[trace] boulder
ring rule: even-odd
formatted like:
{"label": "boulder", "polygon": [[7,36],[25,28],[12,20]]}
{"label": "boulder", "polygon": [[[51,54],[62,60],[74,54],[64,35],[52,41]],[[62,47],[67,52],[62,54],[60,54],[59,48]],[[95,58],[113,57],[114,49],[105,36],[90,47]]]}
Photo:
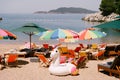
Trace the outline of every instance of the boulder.
{"label": "boulder", "polygon": [[96,13],[88,14],[83,18],[81,19],[83,20],[93,22],[106,22],[111,21],[116,19],[116,16],[119,16],[117,14],[113,13],[107,16],[104,16],[100,14],[103,12],[98,12]]}

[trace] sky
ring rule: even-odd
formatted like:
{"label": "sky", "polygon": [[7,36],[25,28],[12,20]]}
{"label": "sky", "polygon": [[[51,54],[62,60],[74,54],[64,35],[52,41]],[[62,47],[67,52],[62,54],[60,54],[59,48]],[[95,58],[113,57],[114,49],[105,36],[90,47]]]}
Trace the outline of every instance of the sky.
{"label": "sky", "polygon": [[33,13],[37,11],[50,11],[48,10],[56,9],[62,7],[72,7],[83,8],[96,11],[99,11],[99,6],[101,2],[101,0],[0,0],[0,13]]}

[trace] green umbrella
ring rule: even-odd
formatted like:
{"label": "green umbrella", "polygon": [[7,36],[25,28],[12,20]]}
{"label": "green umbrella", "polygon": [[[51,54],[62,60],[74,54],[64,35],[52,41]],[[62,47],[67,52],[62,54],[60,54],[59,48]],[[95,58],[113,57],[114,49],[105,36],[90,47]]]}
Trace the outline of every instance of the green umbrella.
{"label": "green umbrella", "polygon": [[39,26],[33,23],[28,23],[26,24],[21,27],[15,29],[12,31],[22,32],[28,35],[29,35],[30,39],[30,49],[31,47],[31,36],[38,32],[48,31],[47,30],[47,29],[41,27],[37,27]]}
{"label": "green umbrella", "polygon": [[120,30],[120,19],[116,20],[104,23],[94,26],[95,27],[100,28],[104,28],[115,29]]}

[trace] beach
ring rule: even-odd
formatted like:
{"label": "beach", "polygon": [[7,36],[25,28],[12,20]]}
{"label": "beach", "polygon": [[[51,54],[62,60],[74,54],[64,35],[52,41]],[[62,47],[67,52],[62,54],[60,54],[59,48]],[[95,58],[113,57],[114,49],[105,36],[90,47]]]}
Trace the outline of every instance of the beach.
{"label": "beach", "polygon": [[[31,62],[31,57],[28,58],[19,58],[19,64],[20,68],[17,67],[7,68],[0,70],[0,80],[55,80],[80,80],[78,79],[85,80],[117,80],[119,79],[113,76],[110,76],[101,72],[98,72],[97,65],[97,64],[102,63],[107,61],[106,59],[104,60],[89,60],[86,66],[89,68],[83,68],[79,70],[79,75],[75,76],[68,75],[66,76],[59,76],[51,75],[48,69],[49,68],[41,67],[39,66],[39,62]],[[97,23],[92,24],[85,22],[84,22],[80,19],[86,14],[59,14],[61,15],[53,14],[40,14],[39,16],[34,14],[28,14],[30,15],[25,14],[21,15],[15,14],[18,16],[16,16],[12,14],[6,15],[8,14],[3,14],[4,17],[5,15],[6,20],[3,20],[0,25],[1,25],[1,27],[10,31],[13,29],[17,28],[30,21],[37,24],[42,27],[50,29],[62,28],[76,30],[74,31],[80,32],[80,31],[97,24]],[[29,41],[29,36],[24,34],[20,32],[13,32],[17,37],[17,39],[15,40],[1,40],[0,43],[0,53],[3,57],[4,55],[4,54],[12,49],[19,50],[20,50],[21,46],[22,46],[27,42]],[[90,40],[81,40],[75,43],[63,43],[63,45],[68,47],[70,49],[76,49],[74,48],[78,46],[78,43],[82,43],[86,45],[89,44],[96,43],[100,44],[101,43],[113,44],[118,43],[119,45],[119,33],[117,32],[112,32],[108,30],[107,31],[107,36],[102,38]],[[32,42],[37,43],[35,44],[39,45],[39,48],[43,46],[42,45],[43,43],[47,43],[51,45],[54,45],[59,43],[59,41],[55,40],[39,40],[39,38],[40,36],[35,35],[33,36],[32,37]],[[112,59],[107,59],[110,60],[114,60]],[[12,17],[14,18],[11,18]],[[5,26],[7,27],[4,27]]]}
{"label": "beach", "polygon": [[[101,4],[105,1],[103,0],[93,0],[95,1],[86,0],[85,2],[81,0],[76,1],[70,0],[72,1],[66,0],[30,0],[28,3],[28,0],[24,0],[24,2],[19,0],[13,0],[8,2],[7,0],[1,0],[0,3],[1,3],[0,12],[0,19],[3,18],[0,21],[0,28],[3,29],[10,31],[17,36],[14,36],[14,40],[10,40],[9,41],[7,37],[11,39],[12,39],[11,35],[13,35],[10,33],[6,38],[6,34],[5,33],[4,37],[0,35],[0,80],[120,80],[120,74],[116,73],[116,74],[111,76],[107,73],[103,71],[98,71],[98,67],[97,65],[101,63],[106,63],[110,61],[113,61],[113,63],[106,66],[112,69],[118,67],[117,62],[119,63],[120,62],[114,60],[119,51],[120,50],[116,49],[116,45],[120,44],[120,31],[116,30],[117,29],[98,28],[94,26],[96,26],[103,23],[103,21],[102,15],[95,15],[94,20],[91,17],[94,16],[93,14],[92,15],[89,19],[88,21],[84,21],[83,19],[86,15],[99,11],[102,11],[102,6],[105,7]],[[49,34],[49,39],[47,38],[44,39],[40,38],[44,31],[49,30],[54,30],[59,28],[60,29],[72,30],[76,32],[74,33],[70,33],[68,34],[64,31],[65,34],[62,33],[63,31],[56,30],[55,32],[57,31],[61,33],[61,35],[59,36],[64,36],[65,40],[67,38],[75,38],[75,39],[79,37],[79,40],[76,40],[68,43],[64,41],[65,42],[60,42],[59,38],[60,39],[64,37],[52,37],[51,38],[53,32]],[[41,54],[43,54],[42,56],[50,59],[56,59],[56,61],[52,60],[52,64],[51,63],[49,67],[40,66],[40,62],[39,57],[40,59]],[[65,56],[63,53],[62,48],[58,48],[60,49],[58,50],[55,49],[55,53],[53,52],[55,54],[52,54],[53,58],[50,58],[50,54],[55,47],[61,43],[63,44],[59,46],[65,46],[65,51],[66,49]],[[12,61],[16,60],[16,56],[17,58],[17,66],[12,67],[8,66],[7,59],[12,62]],[[85,34],[83,34],[80,32],[86,29],[87,30],[91,30],[97,35],[93,35],[93,33],[89,33],[87,35],[89,38],[84,37]],[[82,68],[79,68],[79,70],[78,75],[71,75],[74,71],[75,69],[77,73],[78,68],[77,64],[80,65],[86,65]],[[93,49],[92,44],[104,44],[111,45],[106,47],[95,46]],[[118,8],[117,4],[118,0],[115,0],[114,4],[113,5],[111,1],[110,4],[111,5],[115,7],[110,9]],[[65,64],[60,64],[61,55],[62,53],[63,55],[62,56],[64,59]],[[57,73],[53,73],[56,72],[62,75],[68,73],[70,74],[68,75],[62,76],[52,75]],[[93,29],[102,32],[100,36],[99,33],[94,32]],[[50,44],[46,47],[48,48],[43,48],[43,44]],[[109,18],[105,17],[106,21],[110,20],[111,16]],[[28,45],[32,43],[35,47]],[[79,44],[83,44],[85,46],[84,48]],[[113,12],[120,13],[116,11],[118,10],[113,10]],[[95,37],[89,37],[89,34],[90,34]],[[93,22],[97,19],[99,20],[98,22]],[[12,58],[8,59],[11,55],[9,54],[12,54]],[[99,56],[103,58],[100,61]],[[79,35],[75,36],[76,33],[79,33]],[[113,53],[115,56],[110,57]],[[107,6],[109,7],[109,4],[105,6],[107,9]],[[88,63],[82,63],[82,59],[83,61]],[[103,53],[106,49],[106,54]],[[45,29],[38,29],[39,27]],[[119,56],[117,56],[118,61],[119,60]],[[111,47],[112,44],[112,49],[107,47]],[[109,51],[111,51],[111,54],[109,54]],[[81,61],[81,64],[77,62]],[[83,37],[81,40],[80,36]],[[60,53],[59,55],[60,50],[61,49],[61,54]],[[50,71],[51,65],[52,69]],[[41,35],[38,35],[39,32]],[[107,48],[109,49],[107,51],[106,48]],[[44,36],[48,37],[48,35]],[[26,47],[25,45],[27,45],[27,49]],[[36,50],[36,54],[35,56],[35,52]],[[75,64],[76,61],[76,65],[72,65]],[[101,18],[102,20],[98,19]],[[105,3],[107,3],[106,0]],[[109,13],[105,14],[106,15]],[[83,31],[86,32],[88,31]],[[57,34],[56,32],[55,35]],[[68,35],[67,37],[66,34]],[[78,48],[79,50],[76,49]],[[46,54],[49,53],[48,55]]]}
{"label": "beach", "polygon": [[[21,66],[19,67],[11,67],[5,68],[2,70],[0,70],[0,80],[118,80],[120,79],[114,76],[109,76],[109,75],[102,72],[98,72],[97,65],[97,64],[105,62],[112,60],[114,59],[112,58],[111,58],[103,60],[89,60],[87,64],[86,63],[86,68],[79,69],[79,75],[75,76],[68,75],[66,76],[59,76],[51,75],[48,69],[48,68],[43,67],[39,65],[39,62],[31,61],[32,57],[28,57],[30,58],[18,58],[18,66]],[[19,49],[22,44],[14,44],[16,45],[11,44],[3,45],[5,44],[0,44],[0,47],[2,47],[1,49],[1,53],[3,53],[9,50],[14,48]]]}

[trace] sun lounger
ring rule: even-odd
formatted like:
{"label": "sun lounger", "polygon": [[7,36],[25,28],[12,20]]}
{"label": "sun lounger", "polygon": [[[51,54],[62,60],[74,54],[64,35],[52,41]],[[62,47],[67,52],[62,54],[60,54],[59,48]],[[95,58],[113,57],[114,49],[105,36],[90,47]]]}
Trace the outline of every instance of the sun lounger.
{"label": "sun lounger", "polygon": [[119,52],[120,50],[120,45],[117,45],[115,48],[115,52]]}
{"label": "sun lounger", "polygon": [[30,49],[24,48],[26,49],[21,49],[20,52],[25,52],[25,55],[23,56],[28,57],[33,57],[35,52],[35,51]]}
{"label": "sun lounger", "polygon": [[[16,54],[5,54],[5,59],[4,57],[5,65],[6,66],[17,66],[17,61],[18,55]],[[14,63],[14,64],[13,65],[13,63]]]}
{"label": "sun lounger", "polygon": [[91,45],[91,49],[96,49],[94,50],[98,49],[98,44],[94,43]]}
{"label": "sun lounger", "polygon": [[[96,60],[103,59],[104,59],[104,54],[105,50],[99,50],[101,51],[93,52],[92,55],[92,59],[98,59]],[[94,55],[94,53],[95,53],[95,54]]]}
{"label": "sun lounger", "polygon": [[79,58],[79,53],[81,49],[81,47],[76,47],[74,50],[75,53],[76,51],[76,58]]}
{"label": "sun lounger", "polygon": [[82,50],[86,50],[88,48],[81,43],[79,44]]}
{"label": "sun lounger", "polygon": [[119,48],[120,45],[110,45],[111,46],[106,46],[105,51],[105,56],[114,56],[119,54],[117,52],[120,50],[120,46]]}
{"label": "sun lounger", "polygon": [[81,42],[80,44],[79,44],[81,48],[85,48]]}
{"label": "sun lounger", "polygon": [[106,43],[103,43],[99,45],[99,50],[105,50],[105,49],[107,45]]}
{"label": "sun lounger", "polygon": [[43,48],[48,49],[49,48],[49,44],[45,43],[43,44]]}
{"label": "sun lounger", "polygon": [[81,68],[85,68],[86,66],[86,64],[88,60],[86,56],[81,56],[81,57],[77,59],[77,60],[72,62],[72,64],[74,64],[78,69]]}
{"label": "sun lounger", "polygon": [[42,54],[37,54],[38,58],[40,62],[40,66],[42,66],[42,65],[46,67],[47,67],[51,64],[49,63],[52,61],[47,58]]}
{"label": "sun lounger", "polygon": [[69,54],[69,58],[75,58],[75,54],[74,50],[70,49],[68,50]]}
{"label": "sun lounger", "polygon": [[113,61],[114,62],[109,62],[102,64],[98,64],[98,71],[103,70],[109,72],[110,77],[111,75],[113,74],[111,73],[120,75],[120,73],[116,68],[116,66],[120,66],[120,55],[116,57]]}
{"label": "sun lounger", "polygon": [[81,49],[81,47],[77,47],[73,50],[78,53],[79,53],[79,52]]}
{"label": "sun lounger", "polygon": [[69,52],[67,47],[62,47],[64,46],[60,47],[59,46],[60,55],[63,56],[69,57]]}

